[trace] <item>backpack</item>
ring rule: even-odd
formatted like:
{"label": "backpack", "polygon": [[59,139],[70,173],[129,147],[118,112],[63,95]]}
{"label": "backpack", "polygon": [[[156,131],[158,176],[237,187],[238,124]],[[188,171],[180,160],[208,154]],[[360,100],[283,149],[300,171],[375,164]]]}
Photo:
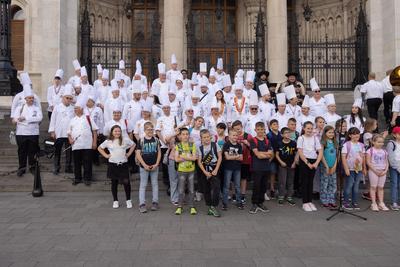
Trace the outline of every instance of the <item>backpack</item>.
{"label": "backpack", "polygon": [[[256,148],[258,148],[258,142],[259,142],[258,138],[254,137],[253,136],[253,141],[255,144]],[[264,142],[266,146],[267,148],[269,144],[269,141],[267,137],[264,138]]]}
{"label": "backpack", "polygon": [[205,155],[204,154],[204,145],[201,145],[199,149],[200,149],[203,166],[209,166],[213,158],[213,156],[218,156],[217,153],[217,146],[216,142],[211,142],[211,148],[209,152]]}

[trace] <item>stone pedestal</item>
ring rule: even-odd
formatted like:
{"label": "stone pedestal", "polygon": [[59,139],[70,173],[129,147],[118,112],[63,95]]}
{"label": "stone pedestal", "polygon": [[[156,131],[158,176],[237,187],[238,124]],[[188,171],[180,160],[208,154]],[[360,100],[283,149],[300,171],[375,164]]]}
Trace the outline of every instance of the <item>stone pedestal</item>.
{"label": "stone pedestal", "polygon": [[178,68],[182,68],[184,65],[184,35],[185,31],[184,8],[184,0],[170,0],[164,1],[163,14],[163,21],[162,25],[163,29],[163,60],[169,70],[171,54],[175,54],[177,59],[178,64]]}

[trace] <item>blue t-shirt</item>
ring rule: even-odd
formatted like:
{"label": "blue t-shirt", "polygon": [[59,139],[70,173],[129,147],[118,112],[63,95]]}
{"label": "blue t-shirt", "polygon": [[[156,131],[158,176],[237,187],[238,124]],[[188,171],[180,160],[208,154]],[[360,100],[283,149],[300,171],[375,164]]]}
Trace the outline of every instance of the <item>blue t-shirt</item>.
{"label": "blue t-shirt", "polygon": [[329,168],[331,168],[334,166],[337,156],[337,152],[334,144],[333,141],[329,140],[328,139],[325,147],[324,150],[324,157],[326,161]]}

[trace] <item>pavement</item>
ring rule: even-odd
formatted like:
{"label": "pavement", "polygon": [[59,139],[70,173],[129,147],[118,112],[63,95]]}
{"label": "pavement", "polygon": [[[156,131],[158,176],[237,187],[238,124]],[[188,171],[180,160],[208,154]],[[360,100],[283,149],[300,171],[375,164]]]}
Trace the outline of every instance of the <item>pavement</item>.
{"label": "pavement", "polygon": [[[134,209],[126,209],[123,204],[118,210],[111,209],[112,201],[110,192],[46,192],[42,198],[33,198],[30,193],[16,192],[0,192],[0,266],[172,266],[317,266],[332,266],[336,267],[357,266],[368,267],[400,265],[400,251],[397,247],[400,241],[399,218],[400,213],[391,211],[375,213],[367,210],[368,202],[362,201],[361,206],[364,210],[358,213],[369,219],[365,221],[341,214],[327,223],[326,218],[333,212],[320,208],[317,212],[305,213],[300,208],[300,200],[297,206],[278,206],[275,201],[268,201],[269,213],[248,214],[248,207],[242,211],[233,207],[218,218],[207,216],[204,202],[197,203],[199,214],[193,217],[186,212],[181,216],[174,215],[174,206],[168,202],[165,192],[160,192],[160,210],[143,214],[138,213],[137,192],[133,192]],[[123,191],[120,187],[120,203],[124,204]]]}

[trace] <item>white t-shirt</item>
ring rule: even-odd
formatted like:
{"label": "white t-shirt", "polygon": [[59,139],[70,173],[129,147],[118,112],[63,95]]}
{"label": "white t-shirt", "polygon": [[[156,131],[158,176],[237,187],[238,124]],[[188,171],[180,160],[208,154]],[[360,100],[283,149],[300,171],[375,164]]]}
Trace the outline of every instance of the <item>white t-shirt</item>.
{"label": "white t-shirt", "polygon": [[107,148],[108,149],[110,153],[110,158],[107,160],[111,163],[117,163],[115,164],[124,163],[128,161],[128,160],[126,156],[126,150],[130,148],[130,147],[135,144],[128,138],[123,138],[122,144],[120,146],[119,142],[120,141],[116,139],[114,140],[106,140],[99,146],[103,149]]}
{"label": "white t-shirt", "polygon": [[297,143],[297,148],[299,149],[303,149],[303,153],[306,158],[309,159],[317,159],[318,156],[317,151],[322,148],[321,147],[320,141],[314,136],[308,137],[310,136],[307,136],[303,135],[298,138]]}
{"label": "white t-shirt", "polygon": [[380,82],[374,80],[370,80],[362,85],[360,91],[361,93],[365,93],[366,95],[366,99],[380,98],[381,100],[383,97],[383,95],[385,90],[384,85]]}
{"label": "white t-shirt", "polygon": [[398,95],[393,99],[392,106],[392,112],[395,112],[400,113],[400,95]]}

